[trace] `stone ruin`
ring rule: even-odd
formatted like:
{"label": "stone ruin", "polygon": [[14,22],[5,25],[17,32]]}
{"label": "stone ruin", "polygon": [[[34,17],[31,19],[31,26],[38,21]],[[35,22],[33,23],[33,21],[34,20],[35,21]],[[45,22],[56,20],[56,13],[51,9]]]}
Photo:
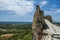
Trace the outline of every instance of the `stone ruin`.
{"label": "stone ruin", "polygon": [[52,21],[52,17],[50,15],[46,16],[44,16],[44,11],[41,11],[39,5],[36,6],[36,11],[34,17],[32,25],[32,28],[33,40],[41,40],[42,39],[42,35],[44,35],[43,31],[45,24],[44,18],[48,19],[51,23]]}

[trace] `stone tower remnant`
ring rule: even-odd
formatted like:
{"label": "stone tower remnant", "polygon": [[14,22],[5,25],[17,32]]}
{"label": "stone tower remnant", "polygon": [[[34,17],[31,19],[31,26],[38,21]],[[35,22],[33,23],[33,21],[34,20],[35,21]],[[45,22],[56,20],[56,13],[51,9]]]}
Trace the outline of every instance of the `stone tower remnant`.
{"label": "stone tower remnant", "polygon": [[45,25],[45,21],[44,20],[45,18],[52,22],[52,20],[51,16],[47,15],[49,16],[44,16],[44,11],[40,11],[42,10],[40,8],[38,4],[36,7],[36,11],[34,17],[32,25],[32,30],[33,36],[33,40],[41,40],[42,39],[42,35],[45,33],[43,33],[43,29]]}
{"label": "stone tower remnant", "polygon": [[36,10],[33,21],[32,26],[33,39],[34,40],[60,40],[60,30],[59,32],[60,28],[60,27],[53,24],[52,21],[52,17],[50,15],[46,16],[44,16],[44,11],[41,11],[39,5],[37,5],[36,8]]}
{"label": "stone tower remnant", "polygon": [[41,40],[42,36],[42,30],[43,32],[42,28],[43,30],[44,18],[44,12],[40,10],[40,8],[38,4],[36,7],[36,11],[34,17],[32,25],[32,30],[33,36],[33,40]]}

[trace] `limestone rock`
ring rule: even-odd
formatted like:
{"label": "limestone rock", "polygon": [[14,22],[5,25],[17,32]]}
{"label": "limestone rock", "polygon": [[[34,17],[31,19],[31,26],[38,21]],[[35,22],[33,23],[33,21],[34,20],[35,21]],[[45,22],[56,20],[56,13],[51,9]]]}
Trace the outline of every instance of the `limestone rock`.
{"label": "limestone rock", "polygon": [[32,31],[34,38],[32,39],[36,40],[40,40],[42,37],[41,33],[42,35],[42,30],[44,22],[44,12],[40,10],[40,8],[38,4],[36,7],[36,11],[34,17],[32,25]]}
{"label": "limestone rock", "polygon": [[49,16],[44,16],[44,11],[41,11],[39,5],[36,6],[36,11],[34,17],[32,25],[32,30],[33,36],[33,40],[41,40],[42,39],[43,31],[44,26],[46,29],[46,25],[44,19],[48,19],[51,23],[52,21],[52,17],[48,15]]}
{"label": "limestone rock", "polygon": [[45,19],[48,19],[51,23],[52,21],[52,17],[49,15],[45,16]]}

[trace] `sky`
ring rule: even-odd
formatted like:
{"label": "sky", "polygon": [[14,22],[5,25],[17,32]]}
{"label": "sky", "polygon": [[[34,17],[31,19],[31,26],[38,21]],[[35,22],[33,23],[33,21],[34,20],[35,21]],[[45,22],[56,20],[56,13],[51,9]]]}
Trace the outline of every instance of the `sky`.
{"label": "sky", "polygon": [[34,14],[36,9],[36,5],[39,5],[41,10],[45,11],[44,12],[45,17],[47,15],[51,15],[53,19],[54,22],[60,22],[60,0],[0,0],[0,21],[6,21],[19,22],[32,22],[33,20]]}

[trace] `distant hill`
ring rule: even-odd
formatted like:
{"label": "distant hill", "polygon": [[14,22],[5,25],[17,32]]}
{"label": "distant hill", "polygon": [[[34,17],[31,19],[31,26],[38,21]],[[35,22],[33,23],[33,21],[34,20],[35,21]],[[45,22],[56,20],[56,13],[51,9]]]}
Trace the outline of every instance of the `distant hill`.
{"label": "distant hill", "polygon": [[54,22],[54,24],[60,24],[60,22]]}
{"label": "distant hill", "polygon": [[55,25],[60,26],[60,22],[54,22]]}
{"label": "distant hill", "polygon": [[32,22],[0,22],[0,24],[32,24]]}

